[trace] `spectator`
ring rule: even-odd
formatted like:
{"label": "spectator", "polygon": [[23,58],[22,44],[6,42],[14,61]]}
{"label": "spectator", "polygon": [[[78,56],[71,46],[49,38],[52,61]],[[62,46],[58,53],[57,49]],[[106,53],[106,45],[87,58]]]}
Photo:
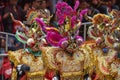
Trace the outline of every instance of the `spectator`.
{"label": "spectator", "polygon": [[92,0],[91,5],[98,10],[99,10],[100,13],[107,14],[108,13],[107,10],[108,7],[104,4],[102,4],[101,0]]}
{"label": "spectator", "polygon": [[111,9],[114,9],[119,10],[119,6],[116,4],[117,0],[111,0]]}
{"label": "spectator", "polygon": [[14,29],[12,18],[11,19],[10,13],[12,13],[14,18],[17,20],[23,21],[22,20],[24,19],[25,15],[25,14],[22,9],[22,8],[17,5],[17,0],[10,0],[10,4],[4,9],[4,13],[3,17],[4,21],[3,24],[4,22],[4,28],[5,32],[13,33],[13,29]]}
{"label": "spectator", "polygon": [[40,16],[39,17],[44,20],[45,23],[48,24],[49,24],[50,18],[50,12],[47,8],[47,1],[45,0],[41,0],[40,5],[41,5],[39,10],[40,14]]}
{"label": "spectator", "polygon": [[[0,32],[3,32],[4,30],[2,19],[3,13],[4,5],[3,1],[0,0]],[[5,52],[5,40],[2,34],[0,34],[0,54]],[[0,57],[0,59],[1,59],[1,58]]]}
{"label": "spectator", "polygon": [[[19,20],[22,21],[23,20],[25,16],[24,12],[21,7],[17,5],[17,0],[10,0],[9,5],[5,7],[4,12],[3,19],[4,27],[4,31],[10,33],[16,33],[14,32],[15,28],[14,30],[15,27],[13,19],[10,14],[12,14],[15,19],[15,20]],[[13,36],[9,36],[8,38],[9,38],[8,42],[8,46],[9,50],[15,50],[21,46],[23,44],[21,43]]]}
{"label": "spectator", "polygon": [[[96,4],[97,5],[98,4],[97,8],[100,12],[104,14],[108,14],[108,10],[112,11],[110,10],[114,9],[119,10],[119,8],[116,4],[116,0],[93,0],[93,4]],[[95,2],[96,2],[97,3],[95,3]]]}
{"label": "spectator", "polygon": [[26,14],[27,12],[27,11],[31,6],[31,0],[18,0],[18,3],[17,3],[25,12]]}
{"label": "spectator", "polygon": [[[118,7],[120,8],[120,0],[116,0],[116,5],[118,5]],[[120,9],[119,10],[120,10]]]}
{"label": "spectator", "polygon": [[5,52],[5,40],[3,36],[0,36],[0,44],[1,42],[0,47],[0,54]]}
{"label": "spectator", "polygon": [[40,1],[42,0],[33,0],[32,2],[32,6],[31,7],[37,10],[38,10],[40,6]]}
{"label": "spectator", "polygon": [[88,8],[89,8],[90,5],[89,4],[86,0],[79,0],[80,2],[79,9],[82,10]]}
{"label": "spectator", "polygon": [[2,18],[3,14],[4,4],[1,0],[0,3],[0,31],[4,32],[2,31],[4,31],[3,23],[2,19],[3,21],[3,16]]}
{"label": "spectator", "polygon": [[50,12],[47,8],[47,4],[46,0],[41,0],[40,5],[41,5],[40,8],[40,13],[42,18],[46,18],[50,17]]}

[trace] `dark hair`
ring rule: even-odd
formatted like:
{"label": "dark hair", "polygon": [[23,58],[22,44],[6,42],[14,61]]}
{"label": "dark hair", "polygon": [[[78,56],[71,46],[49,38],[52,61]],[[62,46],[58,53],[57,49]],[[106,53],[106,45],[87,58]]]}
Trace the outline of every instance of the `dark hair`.
{"label": "dark hair", "polygon": [[47,0],[40,0],[41,5],[43,2],[43,1],[47,2]]}
{"label": "dark hair", "polygon": [[31,3],[31,0],[18,0],[18,5],[22,7],[23,9],[26,3]]}

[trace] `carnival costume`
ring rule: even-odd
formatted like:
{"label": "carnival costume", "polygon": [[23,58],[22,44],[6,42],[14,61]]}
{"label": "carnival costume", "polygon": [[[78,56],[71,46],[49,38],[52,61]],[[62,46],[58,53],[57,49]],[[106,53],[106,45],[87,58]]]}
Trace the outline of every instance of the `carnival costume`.
{"label": "carnival costume", "polygon": [[[46,74],[46,69],[45,65],[43,61],[41,49],[40,51],[39,47],[44,45],[46,44],[46,40],[44,38],[44,32],[43,34],[41,26],[44,26],[42,25],[37,22],[38,20],[36,19],[35,21],[28,30],[26,29],[25,28],[23,32],[17,31],[15,36],[16,36],[17,39],[21,42],[25,44],[27,44],[28,47],[26,49],[22,49],[15,51],[11,51],[7,52],[9,53],[9,59],[12,60],[10,61],[14,63],[12,75],[12,80],[19,80],[18,78],[18,74],[19,76],[22,75],[22,71],[23,71],[26,76],[23,80],[44,80],[45,72]],[[23,69],[24,66],[25,70],[21,70]],[[21,25],[25,25],[23,24],[21,23]]]}
{"label": "carnival costume", "polygon": [[79,49],[80,45],[83,43],[83,39],[80,35],[79,37],[79,31],[81,23],[82,16],[87,12],[87,9],[86,9],[82,11],[78,14],[77,11],[77,9],[79,5],[79,1],[76,1],[76,3],[73,10],[67,3],[63,2],[61,2],[56,5],[57,10],[56,15],[58,19],[59,28],[46,28],[46,36],[47,42],[52,46],[48,47],[42,47],[42,50],[44,54],[45,60],[45,61],[47,65],[51,70],[56,71],[57,74],[58,72],[60,76],[60,80],[82,80],[84,76],[83,72],[84,66],[84,53],[83,51]]}
{"label": "carnival costume", "polygon": [[[98,14],[93,17],[92,22],[93,20],[93,25],[89,27],[88,32],[89,38],[93,39],[85,42],[82,37],[79,34],[79,30],[81,25],[81,21],[83,16],[89,10],[87,9],[80,11],[82,12],[77,12],[78,7],[79,5],[79,1],[77,0],[75,5],[73,9],[66,3],[64,2],[59,2],[56,6],[57,9],[56,14],[58,21],[58,23],[59,27],[50,27],[41,20],[37,18],[35,20],[31,28],[22,32],[17,31],[16,34],[17,39],[23,43],[27,44],[28,48],[19,50],[13,52],[9,50],[9,56],[10,60],[14,63],[13,74],[13,80],[16,80],[16,77],[17,71],[21,70],[18,68],[16,71],[16,67],[23,66],[27,66],[27,69],[25,70],[24,71],[27,77],[25,77],[29,80],[29,79],[34,80],[43,80],[45,76],[49,76],[47,75],[52,72],[56,75],[60,75],[60,80],[83,80],[87,78],[88,80],[88,78],[92,80],[119,80],[120,78],[120,63],[118,55],[119,55],[120,44],[120,40],[119,17],[119,12],[117,11],[113,11],[108,15],[102,14]],[[47,40],[47,46],[45,46],[46,42]],[[44,40],[44,36],[46,37]],[[51,74],[52,76],[53,78],[53,74]],[[52,80],[52,77],[51,79],[48,80]]]}
{"label": "carnival costume", "polygon": [[[92,61],[92,65],[94,68],[90,74],[93,73],[97,75],[93,78],[96,80],[104,80],[102,79],[111,80],[119,80],[120,78],[119,69],[120,71],[119,61],[120,63],[118,56],[119,54],[118,53],[119,51],[114,48],[118,48],[117,49],[119,48],[118,37],[116,38],[114,38],[120,34],[118,34],[119,30],[119,12],[114,10],[108,15],[102,14],[100,14],[100,13],[94,16],[93,19],[93,25],[89,27],[88,33],[89,37],[93,39],[94,41],[95,39],[95,43],[91,45],[93,46],[91,47],[89,46],[89,49],[91,52],[92,57],[93,61],[91,60]],[[90,45],[91,43],[87,44],[86,45]],[[90,69],[92,68],[89,65]]]}

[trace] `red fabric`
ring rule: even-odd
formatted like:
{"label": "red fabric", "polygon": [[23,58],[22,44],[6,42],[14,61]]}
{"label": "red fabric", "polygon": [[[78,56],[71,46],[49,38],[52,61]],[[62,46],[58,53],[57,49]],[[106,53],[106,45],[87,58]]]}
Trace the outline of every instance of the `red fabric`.
{"label": "red fabric", "polygon": [[27,80],[27,76],[25,75],[19,80]]}
{"label": "red fabric", "polygon": [[2,21],[2,16],[0,14],[0,31],[2,31],[3,33],[4,29]]}
{"label": "red fabric", "polygon": [[99,79],[99,75],[95,73],[92,75],[92,80],[98,80]]}
{"label": "red fabric", "polygon": [[13,33],[16,33],[18,27],[21,27],[21,25],[19,21],[17,19],[14,23],[13,21]]}
{"label": "red fabric", "polygon": [[46,78],[49,80],[52,80],[53,76],[54,78],[55,73],[52,71],[48,71],[50,72],[46,72],[45,77]]}
{"label": "red fabric", "polygon": [[9,57],[4,57],[2,66],[0,70],[0,74],[3,74],[5,78],[6,79],[10,78],[12,73],[12,69],[11,64],[8,58]]}
{"label": "red fabric", "polygon": [[12,69],[10,63],[11,62],[6,62],[8,63],[3,64],[3,72],[5,79],[6,79],[10,78],[12,73]]}

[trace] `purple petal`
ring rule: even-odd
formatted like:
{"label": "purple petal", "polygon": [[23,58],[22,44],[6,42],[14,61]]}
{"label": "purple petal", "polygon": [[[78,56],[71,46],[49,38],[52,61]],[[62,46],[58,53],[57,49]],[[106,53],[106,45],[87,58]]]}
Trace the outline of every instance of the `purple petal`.
{"label": "purple petal", "polygon": [[62,15],[60,10],[58,9],[56,12],[56,16],[59,18],[61,18]]}
{"label": "purple petal", "polygon": [[76,36],[76,39],[82,39],[80,40],[84,41],[82,37],[80,36]]}
{"label": "purple petal", "polygon": [[88,9],[85,9],[81,11],[80,14],[83,15],[87,13],[88,11]]}
{"label": "purple petal", "polygon": [[36,18],[35,20],[39,25],[40,29],[41,27],[43,31],[44,30],[46,25],[45,24],[40,18]]}
{"label": "purple petal", "polygon": [[60,3],[63,4],[61,5],[65,7],[69,5],[65,2]]}
{"label": "purple petal", "polygon": [[76,1],[74,8],[74,11],[76,11],[79,6],[79,1],[77,0]]}
{"label": "purple petal", "polygon": [[73,16],[71,19],[71,26],[73,29],[75,24],[76,18],[76,16]]}
{"label": "purple petal", "polygon": [[83,17],[83,15],[85,15],[88,11],[88,9],[85,9],[81,11],[79,15],[80,20],[82,21]]}
{"label": "purple petal", "polygon": [[64,23],[64,19],[60,19],[58,22],[59,25],[62,25]]}
{"label": "purple petal", "polygon": [[[72,15],[70,14],[74,12],[73,11],[72,7],[67,4],[68,3],[63,2],[59,2],[56,6],[57,9],[56,14],[58,18],[59,19],[64,17],[64,15],[68,16]],[[63,24],[63,21],[61,20],[59,21],[61,25],[61,21]]]}
{"label": "purple petal", "polygon": [[48,32],[47,35],[47,37],[46,37],[49,44],[51,44],[53,46],[58,46],[59,41],[62,39],[62,36],[59,34],[55,32]]}
{"label": "purple petal", "polygon": [[84,16],[80,14],[79,16],[80,20],[81,21],[82,21],[83,17]]}
{"label": "purple petal", "polygon": [[67,15],[71,15],[73,12],[73,10],[71,6],[66,7],[66,10],[65,11]]}

